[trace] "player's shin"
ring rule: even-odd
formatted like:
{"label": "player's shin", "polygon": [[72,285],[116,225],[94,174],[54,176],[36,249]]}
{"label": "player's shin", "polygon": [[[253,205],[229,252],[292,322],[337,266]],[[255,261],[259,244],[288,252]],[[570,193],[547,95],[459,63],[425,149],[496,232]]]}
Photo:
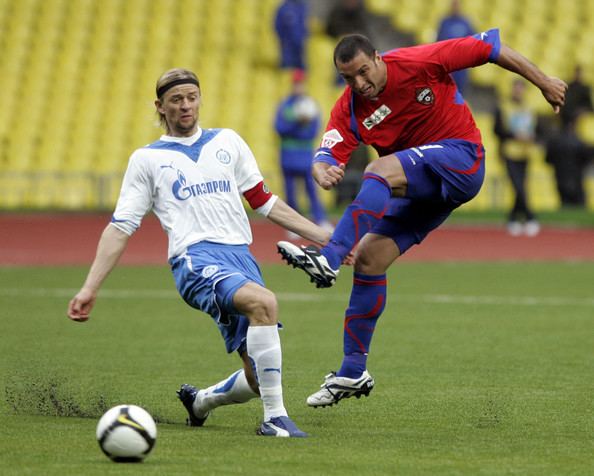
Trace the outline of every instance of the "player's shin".
{"label": "player's shin", "polygon": [[336,375],[341,377],[358,378],[366,369],[367,357],[377,320],[383,311],[386,300],[386,275],[365,275],[355,272],[349,306],[345,314],[344,327],[344,356],[341,368]]}
{"label": "player's shin", "polygon": [[194,402],[194,411],[199,415],[220,406],[246,402],[258,396],[258,394],[253,391],[248,382],[243,369],[235,372],[227,378],[218,383],[207,388],[199,390],[198,395]]}
{"label": "player's shin", "polygon": [[272,418],[282,416],[287,416],[283,401],[282,386],[282,357],[280,339],[276,323],[274,326],[249,326],[247,333],[247,349],[248,355],[253,363],[258,380],[260,393],[264,409],[264,421],[268,421]]}
{"label": "player's shin", "polygon": [[334,269],[338,269],[343,260],[364,235],[369,232],[372,228],[385,214],[392,192],[390,185],[383,177],[372,173],[365,173],[359,193],[355,199],[346,209],[336,227],[330,241],[321,251],[328,261],[329,265]]}

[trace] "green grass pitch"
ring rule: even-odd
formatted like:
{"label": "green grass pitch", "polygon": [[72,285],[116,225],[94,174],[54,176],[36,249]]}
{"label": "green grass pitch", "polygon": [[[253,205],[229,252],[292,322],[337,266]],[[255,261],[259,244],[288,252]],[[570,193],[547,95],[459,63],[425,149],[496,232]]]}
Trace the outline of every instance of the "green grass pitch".
{"label": "green grass pitch", "polygon": [[[203,429],[184,427],[185,412],[174,395],[180,384],[211,385],[240,367],[238,357],[225,355],[223,343],[209,317],[187,307],[175,293],[172,277],[166,267],[120,267],[108,278],[89,323],[72,323],[64,316],[67,303],[84,278],[87,267],[41,268],[0,268],[0,363],[0,474],[89,475],[124,474],[367,475],[502,474],[541,475],[594,474],[594,265],[590,263],[474,263],[470,264],[400,263],[390,271],[387,309],[378,324],[367,366],[377,382],[369,398],[343,400],[338,406],[314,410],[305,406],[305,397],[317,389],[326,373],[339,367],[342,344],[342,317],[350,288],[350,269],[344,269],[335,288],[317,291],[300,272],[281,266],[264,266],[263,272],[269,287],[278,294],[283,333],[285,402],[291,416],[311,437],[304,440],[271,439],[254,436],[262,414],[260,401],[217,409]],[[106,408],[122,403],[142,405],[157,419],[159,433],[155,449],[143,464],[113,464],[101,453],[94,436],[97,420]]]}

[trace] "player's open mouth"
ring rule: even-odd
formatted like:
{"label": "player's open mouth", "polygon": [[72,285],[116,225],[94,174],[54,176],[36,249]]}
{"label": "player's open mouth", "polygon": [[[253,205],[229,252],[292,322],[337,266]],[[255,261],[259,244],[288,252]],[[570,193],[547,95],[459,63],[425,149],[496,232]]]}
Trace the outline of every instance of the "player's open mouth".
{"label": "player's open mouth", "polygon": [[371,86],[365,86],[367,87],[363,88],[360,90],[361,94],[366,96],[371,94],[373,90],[373,86],[369,85]]}

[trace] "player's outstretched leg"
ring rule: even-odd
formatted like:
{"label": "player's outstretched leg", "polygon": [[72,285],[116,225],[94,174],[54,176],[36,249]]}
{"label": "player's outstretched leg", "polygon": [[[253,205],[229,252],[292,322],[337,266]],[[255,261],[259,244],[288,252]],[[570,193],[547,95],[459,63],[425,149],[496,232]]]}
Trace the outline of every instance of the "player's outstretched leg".
{"label": "player's outstretched leg", "polygon": [[201,427],[209,416],[211,411],[219,406],[243,403],[259,396],[250,386],[247,380],[243,369],[235,372],[227,378],[220,382],[205,389],[197,389],[196,387],[186,384],[182,385],[180,389],[177,393],[178,397],[188,412],[187,424],[190,426],[196,426]]}
{"label": "player's outstretched leg", "polygon": [[311,245],[307,247],[295,245],[284,241],[277,244],[278,251],[289,264],[305,271],[317,287],[329,287],[333,285],[336,279],[341,263],[363,236],[369,232],[373,227],[386,213],[392,193],[391,185],[382,176],[372,173],[365,173],[361,188],[355,200],[349,205],[338,223],[328,244],[322,248]]}
{"label": "player's outstretched leg", "polygon": [[373,377],[365,370],[359,378],[338,377],[334,371],[325,376],[325,380],[320,390],[311,395],[307,399],[307,404],[313,408],[331,406],[344,398],[368,396],[375,384]]}
{"label": "player's outstretched leg", "polygon": [[319,248],[313,245],[306,246],[298,245],[285,241],[281,241],[277,243],[277,249],[283,258],[289,264],[306,272],[310,277],[311,281],[315,283],[318,288],[322,288],[331,287],[334,283],[339,272],[338,268],[333,270],[329,265],[326,257],[321,254]]}
{"label": "player's outstretched leg", "polygon": [[374,387],[374,380],[366,369],[367,358],[376,323],[385,306],[386,298],[386,274],[368,275],[360,273],[353,273],[353,286],[349,306],[345,313],[344,328],[344,355],[342,365],[338,372],[327,375],[320,390],[308,397],[307,404],[312,407],[329,406],[345,398],[367,396]]}

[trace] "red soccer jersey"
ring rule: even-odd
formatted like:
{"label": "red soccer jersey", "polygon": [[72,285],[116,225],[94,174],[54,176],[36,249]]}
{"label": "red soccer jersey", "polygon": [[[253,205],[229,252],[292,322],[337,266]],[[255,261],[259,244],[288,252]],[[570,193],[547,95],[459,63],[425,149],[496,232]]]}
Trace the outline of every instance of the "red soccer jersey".
{"label": "red soccer jersey", "polygon": [[333,108],[328,124],[315,160],[332,164],[347,163],[352,152],[360,142],[374,147],[381,157],[397,151],[446,139],[461,139],[481,144],[481,136],[468,107],[459,93],[449,73],[457,70],[480,65],[497,59],[500,48],[499,31],[495,29],[472,36],[424,45],[394,50],[384,54],[383,59],[387,67],[387,81],[384,89],[377,98],[368,99],[353,93],[348,86]]}

